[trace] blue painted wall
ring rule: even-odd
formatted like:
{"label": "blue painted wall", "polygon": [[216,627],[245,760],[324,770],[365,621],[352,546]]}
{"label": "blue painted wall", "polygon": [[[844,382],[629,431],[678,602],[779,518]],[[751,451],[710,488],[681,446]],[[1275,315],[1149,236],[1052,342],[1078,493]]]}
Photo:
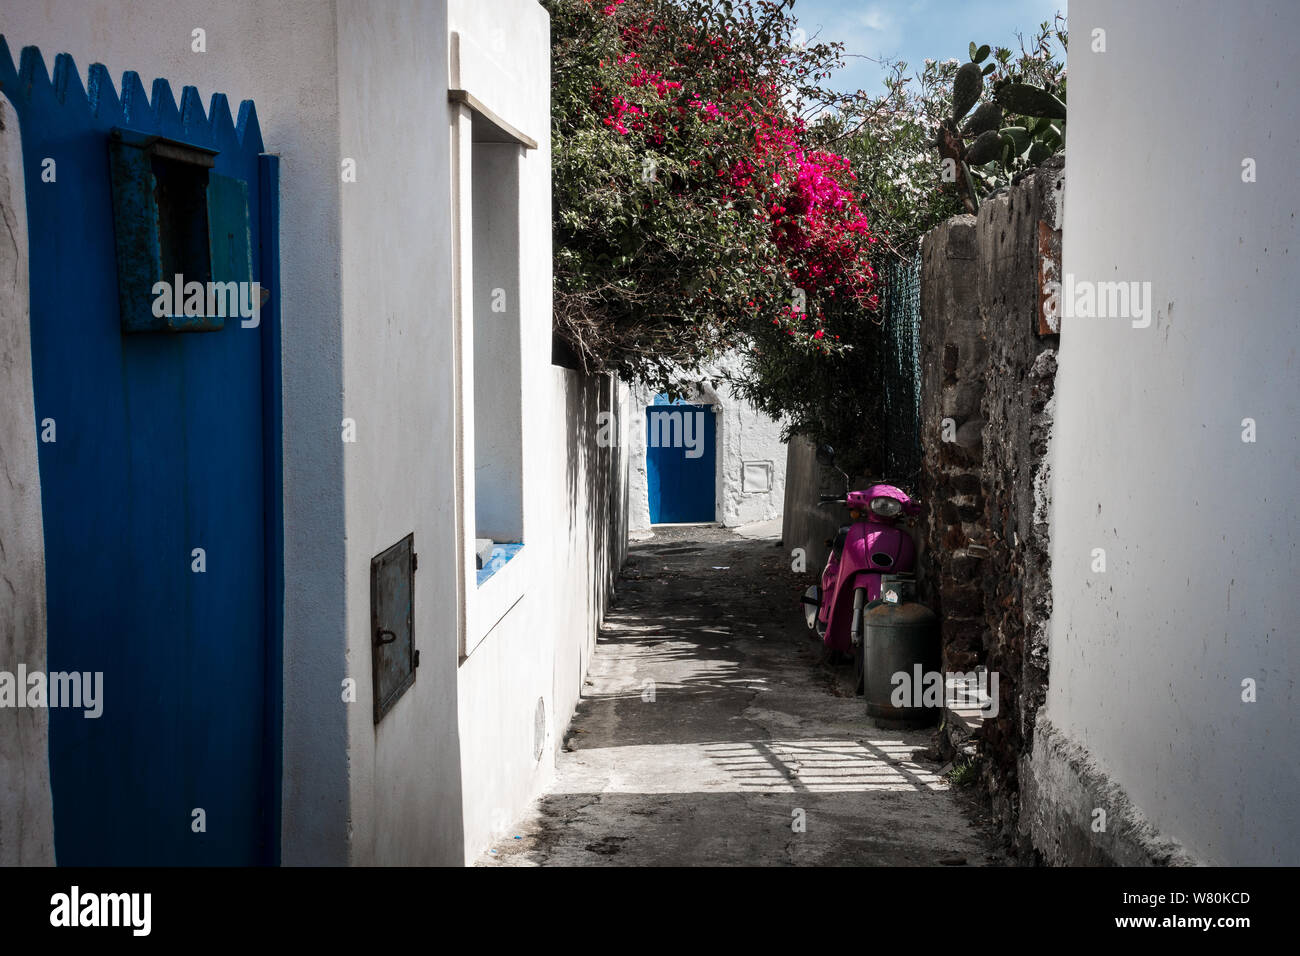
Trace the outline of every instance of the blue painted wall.
{"label": "blue painted wall", "polygon": [[[656,396],[656,404],[646,409],[646,448],[649,509],[652,524],[710,522],[716,521],[716,420],[712,406],[694,405],[680,401],[668,403],[666,395]],[[656,425],[655,415],[681,413],[681,428]],[[686,416],[691,416],[691,448],[686,447]]]}
{"label": "blue painted wall", "polygon": [[[30,244],[32,350],[37,421],[55,419],[58,440],[39,447],[48,600],[48,671],[103,671],[103,716],[87,720],[79,710],[51,710],[50,743],[56,854],[59,864],[246,864],[278,861],[281,553],[280,549],[278,292],[273,241],[275,162],[264,156],[253,104],[242,103],[236,124],[223,95],[214,96],[206,112],[194,88],[185,88],[178,108],[167,82],[157,79],[148,98],[136,74],[124,74],[120,97],[103,66],[92,66],[87,90],[70,56],[59,55],[51,77],[37,49],[24,48],[18,70],[0,37],[0,89],[15,106],[22,134]],[[258,329],[242,328],[237,316],[216,332],[123,334],[120,324],[107,137],[115,126],[217,150],[215,173],[248,184],[253,279],[273,288]],[[206,573],[191,571],[193,548],[206,551]],[[57,181],[41,182],[42,160],[56,161]],[[192,810],[206,813],[206,833],[193,832]]]}

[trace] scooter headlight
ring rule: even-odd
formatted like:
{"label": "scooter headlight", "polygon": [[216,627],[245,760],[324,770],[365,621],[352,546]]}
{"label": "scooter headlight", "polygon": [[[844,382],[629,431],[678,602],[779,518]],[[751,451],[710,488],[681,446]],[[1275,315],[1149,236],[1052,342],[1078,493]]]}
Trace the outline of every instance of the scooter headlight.
{"label": "scooter headlight", "polygon": [[872,499],[869,506],[872,512],[879,516],[890,518],[899,516],[902,512],[903,508],[902,503],[895,498],[890,497],[880,496]]}

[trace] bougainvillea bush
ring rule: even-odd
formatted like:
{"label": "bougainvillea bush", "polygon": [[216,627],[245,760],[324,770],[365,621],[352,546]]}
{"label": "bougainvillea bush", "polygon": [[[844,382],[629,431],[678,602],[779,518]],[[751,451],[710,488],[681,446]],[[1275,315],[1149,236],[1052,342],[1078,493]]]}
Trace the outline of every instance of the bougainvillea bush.
{"label": "bougainvillea bush", "polygon": [[859,204],[855,177],[844,157],[825,147],[827,124],[820,120],[834,96],[818,85],[840,61],[838,46],[800,41],[786,0],[546,0],[552,18],[553,150],[556,333],[585,370],[613,371],[666,388],[725,350],[738,349],[748,356],[750,383],[778,416],[788,403],[762,376],[844,351],[855,325],[868,321],[877,299],[871,256],[876,241]]}

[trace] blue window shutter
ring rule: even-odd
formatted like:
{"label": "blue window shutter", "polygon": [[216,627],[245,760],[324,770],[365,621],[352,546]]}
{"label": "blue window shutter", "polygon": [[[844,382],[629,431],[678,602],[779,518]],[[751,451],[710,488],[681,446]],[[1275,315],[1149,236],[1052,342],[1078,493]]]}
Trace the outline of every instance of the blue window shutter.
{"label": "blue window shutter", "polygon": [[209,243],[211,260],[211,274],[213,282],[252,282],[250,223],[247,184],[241,180],[209,173],[208,198]]}
{"label": "blue window shutter", "polygon": [[[211,173],[216,151],[151,135],[115,128],[110,132],[109,145],[121,325],[124,332],[179,331],[216,331],[224,326],[224,318],[207,314],[207,284],[212,278],[211,214],[210,180],[220,178]],[[249,262],[247,192],[242,182],[231,180],[218,184],[221,193],[218,208],[232,210],[227,222],[236,234],[233,241],[238,241],[240,230],[232,223],[241,222],[246,270],[236,281],[243,281],[251,271]],[[204,287],[204,307],[199,315],[172,314],[183,311],[184,287],[196,282]],[[161,315],[155,315],[155,286],[160,280],[172,288]]]}
{"label": "blue window shutter", "polygon": [[123,331],[146,331],[166,328],[166,319],[155,320],[152,312],[154,284],[161,278],[161,257],[156,206],[153,198],[154,182],[149,154],[142,148],[113,136],[109,142],[120,314]]}

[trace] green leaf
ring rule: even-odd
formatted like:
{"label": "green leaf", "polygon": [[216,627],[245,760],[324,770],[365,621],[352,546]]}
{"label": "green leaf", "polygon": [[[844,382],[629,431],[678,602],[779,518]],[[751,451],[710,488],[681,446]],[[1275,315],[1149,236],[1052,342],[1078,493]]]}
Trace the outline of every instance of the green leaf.
{"label": "green leaf", "polygon": [[998,103],[982,103],[975,111],[961,131],[964,137],[976,136],[988,130],[996,129],[1001,126],[1003,118],[1003,109]]}
{"label": "green leaf", "polygon": [[997,130],[989,130],[980,134],[967,150],[965,159],[967,164],[971,166],[980,166],[997,158],[1002,148],[1001,136]]}
{"label": "green leaf", "polygon": [[1031,138],[1027,129],[1020,126],[1009,126],[1001,129],[1001,134],[1005,141],[1009,143],[1015,156],[1019,156],[1028,148]]}
{"label": "green leaf", "polygon": [[958,69],[954,79],[953,94],[953,122],[959,122],[979,99],[983,86],[983,80],[979,66],[973,63],[967,63]]}
{"label": "green leaf", "polygon": [[997,65],[994,63],[989,63],[983,68],[982,75],[987,76],[995,70]]}
{"label": "green leaf", "polygon": [[969,57],[972,62],[978,62],[977,55],[977,48],[975,43],[972,40],[969,45]]}
{"label": "green leaf", "polygon": [[[971,60],[976,63],[982,62],[990,54],[990,46],[986,44],[981,46],[971,54]],[[973,42],[971,47],[974,47]]]}
{"label": "green leaf", "polygon": [[1010,112],[1023,116],[1046,117],[1054,119],[1064,119],[1066,115],[1066,108],[1064,103],[1046,91],[1025,83],[1010,83],[1000,88],[994,95],[995,100],[1001,104]]}
{"label": "green leaf", "polygon": [[967,164],[963,162],[962,166],[971,196],[973,206],[975,211],[978,212],[979,206],[978,194],[976,190],[975,185],[970,168]]}

